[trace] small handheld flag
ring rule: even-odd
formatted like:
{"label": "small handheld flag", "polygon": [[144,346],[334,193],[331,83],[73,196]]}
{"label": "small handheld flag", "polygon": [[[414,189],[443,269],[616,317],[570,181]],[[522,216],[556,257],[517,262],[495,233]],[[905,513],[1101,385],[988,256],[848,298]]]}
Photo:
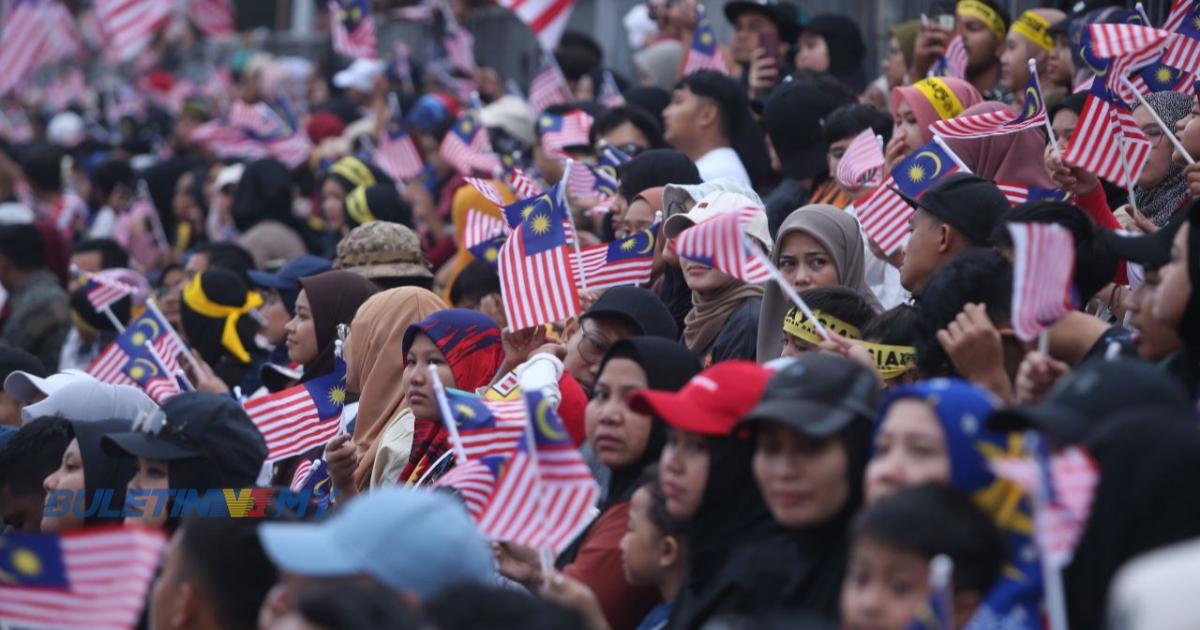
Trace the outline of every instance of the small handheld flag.
{"label": "small handheld flag", "polygon": [[339,357],[335,360],[335,368],[331,373],[269,395],[249,400],[244,405],[246,412],[262,434],[268,446],[267,462],[301,454],[313,448],[325,445],[335,437],[339,431],[346,391],[345,387],[346,363]]}
{"label": "small handheld flag", "polygon": [[1072,309],[1072,281],[1075,262],[1075,244],[1070,231],[1060,225],[1045,223],[1015,223],[1008,226],[1013,242],[1013,278],[1012,323],[1014,331],[1021,340],[1029,341]]}

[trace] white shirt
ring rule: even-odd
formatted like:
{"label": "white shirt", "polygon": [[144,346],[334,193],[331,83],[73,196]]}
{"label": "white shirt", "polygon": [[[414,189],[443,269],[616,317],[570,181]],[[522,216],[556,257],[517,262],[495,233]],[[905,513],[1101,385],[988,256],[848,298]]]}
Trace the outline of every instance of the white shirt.
{"label": "white shirt", "polygon": [[706,182],[722,178],[732,178],[749,188],[753,188],[747,172],[736,152],[730,147],[722,147],[710,151],[695,161],[701,180]]}

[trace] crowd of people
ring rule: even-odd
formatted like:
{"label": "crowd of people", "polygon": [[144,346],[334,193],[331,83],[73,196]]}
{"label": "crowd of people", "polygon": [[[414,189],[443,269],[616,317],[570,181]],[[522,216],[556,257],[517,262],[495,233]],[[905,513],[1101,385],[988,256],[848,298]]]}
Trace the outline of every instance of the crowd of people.
{"label": "crowd of people", "polygon": [[[591,35],[567,30],[552,51],[570,98],[535,111],[539,39],[515,14],[489,0],[449,0],[443,11],[373,2],[379,51],[411,49],[388,62],[323,54],[318,61],[265,53],[247,38],[217,57],[189,23],[157,36],[147,54],[122,69],[142,89],[164,93],[216,58],[230,77],[223,93],[201,84],[114,114],[113,90],[92,84],[60,109],[31,91],[6,109],[0,152],[0,511],[6,536],[67,533],[107,526],[153,528],[171,537],[139,622],[152,629],[183,628],[854,628],[1186,628],[1199,606],[1182,591],[1200,571],[1200,514],[1188,478],[1200,482],[1200,165],[1200,106],[1191,87],[1153,92],[1131,103],[1133,120],[1150,141],[1145,166],[1122,188],[1064,158],[1091,101],[1088,25],[1129,23],[1134,7],[1094,0],[1012,14],[1003,0],[934,1],[922,19],[893,25],[881,68],[871,70],[861,27],[842,14],[809,14],[788,0],[730,1],[707,17],[694,0],[647,0],[623,17],[636,72],[613,72]],[[504,403],[532,391],[547,399],[601,488],[592,516],[566,548],[554,554],[481,534],[472,486],[445,483],[462,464],[442,388]],[[565,188],[576,247],[648,235],[654,247],[648,282],[580,292],[580,312],[569,319],[516,330],[495,253],[466,246],[477,216],[508,224],[506,208],[522,198],[514,171],[538,189]],[[839,161],[864,130],[880,138],[884,175],[934,140],[933,123],[988,112],[1020,113],[1032,72],[1037,72],[1049,122],[1010,134],[944,140],[962,168],[914,198],[903,247],[883,247],[858,220],[873,189],[839,175]],[[1070,233],[1074,306],[1033,341],[1017,335],[1014,307],[1014,225],[1055,224]],[[248,407],[297,384],[329,394],[339,431],[323,445],[285,457]],[[270,514],[262,520],[179,510],[187,491],[302,487],[318,467],[329,477],[317,514]],[[269,107],[308,141],[304,158],[214,146],[194,133],[238,104]],[[686,231],[731,214],[781,277],[754,284],[675,250]],[[147,312],[178,335],[178,393],[163,394],[133,361],[118,379],[103,368]],[[472,173],[443,149],[475,98],[500,170]],[[624,154],[611,196],[579,194],[568,185],[575,164],[601,165],[608,148]],[[399,111],[423,168],[400,178],[378,150]],[[716,46],[719,67],[682,73],[707,21],[728,20],[732,37]],[[473,72],[464,72],[442,34],[458,27],[475,34]],[[939,69],[956,46],[966,51],[960,78]],[[47,509],[64,492],[82,496],[75,509]],[[124,286],[119,298],[101,305],[96,287]]]}

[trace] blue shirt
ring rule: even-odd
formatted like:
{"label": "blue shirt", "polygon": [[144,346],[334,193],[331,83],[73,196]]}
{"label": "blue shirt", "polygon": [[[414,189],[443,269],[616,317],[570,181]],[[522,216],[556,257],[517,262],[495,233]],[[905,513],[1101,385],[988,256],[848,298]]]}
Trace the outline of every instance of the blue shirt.
{"label": "blue shirt", "polygon": [[660,630],[666,626],[673,608],[674,602],[662,602],[654,607],[647,615],[639,625],[636,630]]}

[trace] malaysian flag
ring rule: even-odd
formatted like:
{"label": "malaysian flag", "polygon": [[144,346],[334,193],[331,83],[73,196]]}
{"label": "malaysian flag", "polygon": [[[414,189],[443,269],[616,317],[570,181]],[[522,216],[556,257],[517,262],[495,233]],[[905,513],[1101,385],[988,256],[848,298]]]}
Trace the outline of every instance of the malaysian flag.
{"label": "malaysian flag", "polygon": [[225,121],[213,120],[198,126],[188,135],[191,140],[208,148],[221,158],[234,157],[253,159],[272,156],[284,163],[290,168],[295,168],[306,161],[312,149],[311,141],[303,130],[293,129],[268,105],[262,102],[252,105],[237,100],[231,106]]}
{"label": "malaysian flag", "polygon": [[568,148],[590,147],[589,133],[593,122],[592,117],[582,110],[577,109],[562,115],[543,113],[538,117],[537,126],[537,131],[542,149],[547,153],[554,156],[564,156]]}
{"label": "malaysian flag", "polygon": [[953,562],[948,556],[940,554],[929,560],[929,578],[930,596],[921,606],[912,621],[906,626],[906,630],[950,630],[955,627],[953,619],[953,599],[954,592],[952,580]]}
{"label": "malaysian flag", "polygon": [[597,196],[602,202],[615,195],[619,184],[613,172],[586,164],[587,163],[571,160],[566,180],[567,190],[571,197],[578,200],[590,196]]}
{"label": "malaysian flag", "polygon": [[489,264],[494,270],[498,268],[498,258],[500,250],[507,238],[508,226],[503,221],[476,209],[468,209],[466,217],[463,246],[473,255]]}
{"label": "malaysian flag", "polygon": [[443,46],[451,66],[469,75],[476,69],[476,64],[473,51],[474,43],[473,37],[469,31],[453,21],[448,8],[444,6],[444,14],[448,16],[448,20],[443,38]]}
{"label": "malaysian flag", "polygon": [[156,308],[150,308],[130,322],[126,328],[89,366],[87,372],[96,379],[108,383],[135,386],[144,390],[150,398],[161,404],[168,398],[182,391],[177,376],[180,372],[177,355],[186,350],[177,334]]}
{"label": "malaysian flag", "polygon": [[419,175],[423,168],[422,158],[406,128],[405,122],[399,111],[395,111],[382,133],[377,147],[374,153],[374,161],[391,177],[397,181],[407,181]]}
{"label": "malaysian flag", "polygon": [[134,287],[110,278],[105,278],[98,275],[89,275],[82,286],[86,289],[87,298],[96,312],[110,309],[112,305],[127,296],[132,295],[135,291]]}
{"label": "malaysian flag", "polygon": [[6,577],[0,581],[0,626],[26,628],[62,628],[96,630],[125,630],[136,626],[167,543],[166,537],[160,530],[135,527],[103,527],[78,529],[59,534],[30,534],[10,533],[0,537],[0,574]]}
{"label": "malaysian flag", "polygon": [[1167,65],[1193,72],[1200,71],[1200,5],[1194,0],[1176,0],[1162,29],[1172,32],[1163,61]]}
{"label": "malaysian flag", "polygon": [[276,393],[249,400],[244,405],[245,410],[264,437],[268,448],[267,462],[301,454],[313,448],[324,446],[336,436],[339,430],[346,393],[345,385],[346,369],[344,361],[339,357],[332,372]]}
{"label": "malaysian flag", "polygon": [[1122,187],[1126,187],[1139,176],[1151,150],[1150,141],[1137,125],[1128,106],[1101,81],[1094,81],[1066,150],[1063,155],[1064,162],[1081,168]]}
{"label": "malaysian flag", "polygon": [[656,243],[655,236],[658,232],[659,224],[655,224],[650,228],[610,243],[584,248],[581,253],[582,266],[587,288],[592,291],[623,285],[643,285],[649,283],[652,273]]}
{"label": "malaysian flag", "polygon": [[597,100],[606,107],[612,108],[624,106],[626,102],[612,74],[609,70],[604,70],[602,74],[602,82],[600,88],[599,95]]}
{"label": "malaysian flag", "polygon": [[499,159],[493,152],[486,128],[482,125],[477,106],[473,104],[462,112],[454,125],[444,138],[439,149],[440,155],[459,172],[467,175],[478,172],[489,175],[501,167]]}
{"label": "malaysian flag", "polygon": [[951,77],[961,79],[965,78],[968,61],[968,55],[961,35],[955,35],[948,44],[943,55],[929,71],[928,76]]}
{"label": "malaysian flag", "polygon": [[519,200],[527,199],[542,194],[545,190],[540,186],[527,174],[519,168],[513,167],[508,171],[506,179],[516,198]]}
{"label": "malaysian flag", "polygon": [[543,50],[540,58],[539,69],[530,84],[529,97],[529,103],[533,110],[540,113],[550,106],[569,103],[574,100],[565,78],[554,57]]}
{"label": "malaysian flag", "polygon": [[838,183],[849,189],[877,186],[882,179],[882,172],[885,161],[880,139],[869,126],[852,140],[845,150],[838,164],[836,175]]}
{"label": "malaysian flag", "polygon": [[1021,111],[1016,115],[1004,110],[967,116],[960,116],[935,122],[931,126],[933,133],[944,137],[963,138],[977,138],[1014,133],[1033,127],[1045,125],[1047,120],[1047,112],[1036,75],[1031,75],[1026,85]]}
{"label": "malaysian flag", "polygon": [[498,265],[505,315],[510,329],[519,330],[566,319],[580,313],[581,306],[573,268],[573,255],[568,244],[568,211],[560,187],[558,184],[549,191],[525,203],[522,210],[517,213],[519,220],[500,252]]}
{"label": "malaysian flag", "polygon": [[480,529],[488,538],[559,552],[566,547],[590,520],[599,494],[599,488],[580,452],[572,442],[550,401],[539,392],[525,392],[524,397],[529,417],[529,431],[522,433],[515,453],[500,470],[493,495],[479,520]]}
{"label": "malaysian flag", "polygon": [[502,207],[506,205],[502,194],[493,181],[480,178],[468,177],[464,180],[489,201],[498,207]]}
{"label": "malaysian flag", "polygon": [[1189,72],[1185,72],[1164,63],[1160,60],[1133,74],[1129,79],[1135,90],[1140,94],[1173,91],[1188,93],[1197,78],[1196,74]]}
{"label": "malaysian flag", "polygon": [[46,88],[45,94],[46,102],[52,109],[59,110],[67,109],[71,105],[82,101],[87,93],[87,86],[82,72],[79,68],[75,67],[56,77]]}
{"label": "malaysian flag", "polygon": [[489,458],[485,460],[470,460],[458,463],[450,470],[433,482],[432,488],[446,488],[454,491],[460,496],[468,513],[478,523],[494,492],[497,472],[503,464],[504,458]]}
{"label": "malaysian flag", "polygon": [[675,248],[679,257],[698,262],[749,283],[762,282],[772,277],[770,266],[744,236],[743,226],[755,215],[764,211],[760,208],[748,207],[737,212],[727,213],[716,216],[683,231],[675,238]]}
{"label": "malaysian flag", "polygon": [[1065,202],[1070,200],[1070,194],[1058,188],[1050,188],[1030,187],[1022,184],[997,181],[996,185],[1005,196],[1010,204],[1014,206],[1030,202],[1045,201],[1056,201]]}
{"label": "malaysian flag", "polygon": [[331,31],[333,47],[335,52],[346,57],[353,58],[375,59],[377,55],[375,27],[371,13],[369,0],[332,0],[327,4],[331,15]]}
{"label": "malaysian flag", "polygon": [[104,35],[106,51],[111,61],[130,61],[148,47],[158,33],[163,31],[174,10],[174,3],[161,0],[95,0],[93,4],[98,24]]}
{"label": "malaysian flag", "polygon": [[1013,269],[1012,328],[1019,338],[1026,341],[1036,338],[1038,334],[1072,309],[1072,284],[1075,255],[1074,239],[1070,231],[1059,225],[1048,223],[1014,223],[1007,226],[1013,241]]}
{"label": "malaysian flag", "polygon": [[909,230],[908,222],[914,210],[893,188],[898,189],[910,197],[916,199],[938,180],[959,170],[956,159],[934,141],[919,148],[894,168],[882,184],[859,204],[858,218],[864,231],[885,253],[890,254],[900,246]]}
{"label": "malaysian flag", "polygon": [[186,11],[189,18],[205,36],[212,38],[221,38],[233,36],[235,32],[235,10],[232,0],[191,0]]}
{"label": "malaysian flag", "polygon": [[308,489],[311,493],[311,500],[320,508],[328,507],[332,499],[332,478],[326,461],[323,457],[315,459],[302,461],[298,463],[289,488],[294,492],[298,493]]}
{"label": "malaysian flag", "polygon": [[1137,24],[1123,23],[1095,23],[1088,27],[1092,49],[1096,56],[1103,59],[1111,59],[1121,57],[1130,57],[1144,60],[1141,64],[1135,63],[1130,65],[1137,66],[1144,65],[1159,57],[1162,47],[1172,35],[1167,31]]}
{"label": "malaysian flag", "polygon": [[612,170],[611,175],[616,180],[616,169],[620,166],[630,161],[633,158],[619,149],[602,141],[599,154],[599,164],[601,168],[608,168]]}
{"label": "malaysian flag", "polygon": [[6,7],[6,14],[0,39],[4,43],[0,48],[0,66],[6,69],[0,79],[0,94],[6,93],[19,85],[35,70],[48,60],[47,49],[51,35],[44,26],[48,8],[51,3],[46,0],[11,0]]}
{"label": "malaysian flag", "polygon": [[557,44],[565,28],[576,0],[499,0],[498,4],[510,10],[529,26],[536,35],[543,49],[553,49]]}
{"label": "malaysian flag", "polygon": [[479,460],[493,456],[507,457],[513,454],[526,425],[525,409],[523,401],[485,401],[470,393],[451,389],[444,391],[463,448],[462,452],[467,460]]}
{"label": "malaysian flag", "polygon": [[705,14],[703,5],[697,4],[697,21],[690,48],[687,53],[681,76],[686,76],[700,70],[711,70],[728,75],[729,71],[714,33]]}

